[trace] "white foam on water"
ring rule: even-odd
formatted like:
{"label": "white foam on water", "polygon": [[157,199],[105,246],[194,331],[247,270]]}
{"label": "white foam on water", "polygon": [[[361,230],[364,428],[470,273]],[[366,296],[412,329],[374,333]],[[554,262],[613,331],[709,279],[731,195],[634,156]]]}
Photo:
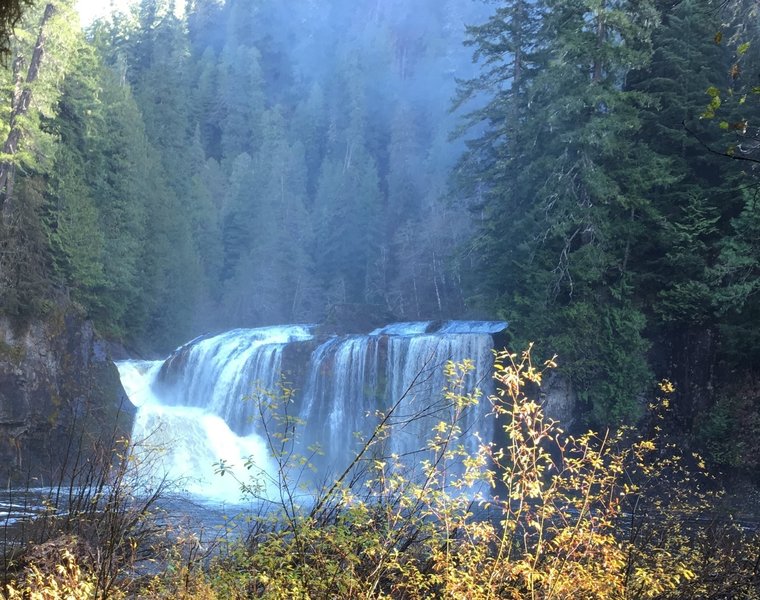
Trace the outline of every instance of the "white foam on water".
{"label": "white foam on water", "polygon": [[[212,337],[199,338],[179,348],[167,361],[125,361],[118,363],[123,385],[137,410],[132,435],[138,465],[147,471],[148,487],[164,477],[202,498],[232,503],[241,501],[241,484],[256,487],[264,498],[276,495],[276,466],[268,451],[255,403],[249,399],[257,386],[276,393],[282,367],[283,350],[288,343],[312,340],[312,326],[289,325],[254,329],[238,329]],[[326,453],[318,458],[316,479],[340,472],[349,464],[361,443],[357,438],[371,432],[379,415],[398,402],[387,450],[417,463],[427,450],[426,442],[439,422],[451,418],[453,408],[443,399],[447,381],[443,371],[447,361],[472,360],[473,372],[466,378],[465,391],[479,388],[487,394],[491,385],[493,333],[506,329],[505,322],[452,321],[440,323],[422,321],[390,324],[367,335],[333,336],[314,348],[308,364],[299,365],[305,370],[297,415],[304,426],[297,434],[296,452],[309,457],[312,444],[318,444]],[[461,416],[462,442],[469,453],[476,453],[481,443],[493,439],[493,420],[487,416],[491,406],[484,400]],[[435,333],[425,333],[435,325]]]}
{"label": "white foam on water", "polygon": [[377,329],[373,330],[369,335],[373,336],[386,335],[408,336],[424,334],[428,327],[433,323],[430,321],[422,321],[420,322],[405,322],[393,323]]}
{"label": "white foam on water", "polygon": [[[255,434],[240,436],[234,433],[222,418],[201,408],[163,404],[152,388],[162,362],[122,361],[117,364],[126,391],[132,403],[138,408],[132,430],[133,451],[139,472],[139,486],[148,491],[165,478],[169,482],[192,494],[215,500],[232,503],[239,502],[242,497],[241,484],[256,486],[264,497],[272,491],[274,467],[262,438]],[[220,463],[225,464],[225,475],[218,473]]]}

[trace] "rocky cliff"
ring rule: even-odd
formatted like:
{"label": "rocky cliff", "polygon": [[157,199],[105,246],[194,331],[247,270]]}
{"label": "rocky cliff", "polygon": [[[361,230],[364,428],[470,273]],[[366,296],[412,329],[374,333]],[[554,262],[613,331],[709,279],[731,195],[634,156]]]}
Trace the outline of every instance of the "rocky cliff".
{"label": "rocky cliff", "polygon": [[0,485],[24,483],[33,486],[54,484],[62,472],[71,472],[76,462],[85,459],[93,452],[109,446],[114,438],[129,432],[132,417],[131,408],[121,385],[118,373],[109,356],[106,345],[97,337],[90,322],[71,309],[55,309],[43,319],[21,324],[0,316],[0,478]]}

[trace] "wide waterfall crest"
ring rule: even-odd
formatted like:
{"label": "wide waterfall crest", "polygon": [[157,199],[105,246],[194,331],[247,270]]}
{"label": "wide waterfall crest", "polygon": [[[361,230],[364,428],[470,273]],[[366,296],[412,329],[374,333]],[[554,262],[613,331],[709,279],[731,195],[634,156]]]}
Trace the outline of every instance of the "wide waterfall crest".
{"label": "wide waterfall crest", "polygon": [[[215,462],[241,466],[250,458],[264,479],[274,473],[256,400],[258,389],[276,393],[283,375],[297,391],[291,409],[303,424],[296,450],[305,454],[316,444],[325,454],[312,457],[320,470],[317,481],[328,477],[348,464],[381,415],[397,404],[392,430],[383,451],[417,461],[433,428],[452,411],[442,394],[447,383],[443,368],[448,360],[472,360],[473,368],[465,387],[490,392],[495,334],[507,328],[504,322],[432,321],[389,324],[366,335],[324,336],[313,326],[297,325],[235,330],[211,337],[201,337],[177,349],[166,361],[125,361],[118,364],[124,386],[137,411],[132,440],[150,439],[167,448],[164,465],[167,476],[186,480],[189,491],[234,501],[240,493],[229,476],[224,483],[212,470]],[[494,435],[489,402],[484,400],[460,421],[467,450],[475,451],[480,443],[492,441]],[[244,478],[251,473],[243,470],[236,475]]]}
{"label": "wide waterfall crest", "polygon": [[[154,388],[164,401],[169,404],[199,407],[222,418],[232,430],[239,434],[247,434],[253,431],[254,405],[243,400],[252,393],[254,385],[269,390],[275,390],[282,371],[281,357],[284,346],[289,343],[309,340],[313,337],[309,326],[297,325],[282,326],[251,329],[237,329],[209,338],[203,338],[181,347],[165,361]],[[175,367],[183,376],[174,378],[161,376]]]}
{"label": "wide waterfall crest", "polygon": [[423,322],[403,322],[393,323],[374,330],[369,334],[370,336],[387,335],[395,335],[408,336],[425,334],[429,328],[433,325],[434,321],[425,321]]}

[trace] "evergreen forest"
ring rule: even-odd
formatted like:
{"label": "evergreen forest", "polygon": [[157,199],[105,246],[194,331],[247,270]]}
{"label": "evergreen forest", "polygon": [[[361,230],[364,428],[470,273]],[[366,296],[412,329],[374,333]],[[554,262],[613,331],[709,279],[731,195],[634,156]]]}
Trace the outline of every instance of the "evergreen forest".
{"label": "evergreen forest", "polygon": [[[10,159],[18,176],[14,193],[18,224],[7,222],[5,238],[26,258],[4,265],[3,308],[11,314],[39,311],[49,289],[66,290],[103,331],[143,348],[167,350],[200,332],[238,326],[317,321],[334,303],[368,303],[383,306],[403,319],[463,313],[465,302],[460,271],[452,261],[452,250],[463,245],[470,231],[464,202],[446,202],[448,179],[463,145],[448,141],[457,121],[449,111],[457,76],[474,76],[469,52],[463,48],[464,24],[484,9],[471,2],[432,2],[414,9],[402,2],[297,3],[297,10],[278,2],[190,2],[183,18],[176,17],[174,3],[149,1],[81,33],[65,1],[44,27],[49,38],[32,105],[25,115],[21,145]],[[16,33],[19,56],[32,47],[40,27],[42,6],[28,13]],[[16,76],[9,63],[4,86],[10,98]]]}
{"label": "evergreen forest", "polygon": [[755,82],[760,62],[755,3],[659,0],[590,2],[585,0],[427,1],[378,0],[286,3],[190,0],[181,12],[170,0],[144,0],[81,31],[72,1],[29,7],[16,27],[2,73],[3,203],[0,306],[4,315],[31,320],[62,301],[76,303],[102,334],[144,352],[164,352],[204,331],[289,322],[318,322],[335,303],[372,304],[402,320],[471,317],[506,319],[515,348],[534,341],[540,357],[558,356],[561,371],[573,382],[586,422],[597,426],[638,420],[657,380],[668,377],[678,388],[672,426],[726,467],[754,468],[760,421],[756,385],[760,342],[756,114],[760,109]]}
{"label": "evergreen forest", "polygon": [[[203,559],[180,564],[171,582],[145,584],[139,597],[188,597],[759,598],[758,531],[690,529],[713,505],[685,484],[710,473],[741,490],[760,485],[760,14],[756,0],[189,0],[141,0],[83,27],[74,0],[13,1],[0,5],[0,329],[50,321],[64,309],[92,322],[96,334],[132,356],[157,357],[202,334],[284,323],[321,323],[339,306],[361,306],[403,322],[472,319],[507,321],[506,342],[515,355],[498,354],[494,412],[509,440],[502,454],[464,458],[467,475],[508,491],[499,526],[472,518],[471,504],[377,475],[390,499],[387,515],[371,503],[347,502],[336,482],[302,522],[295,512],[252,545],[239,570],[220,568],[211,584]],[[572,431],[622,432],[569,438],[527,397],[543,379],[538,364],[549,364],[577,405]],[[119,598],[116,566],[112,577],[84,582],[80,597]],[[443,422],[427,449],[435,452],[461,432]],[[636,510],[619,499],[651,490],[640,529]],[[79,566],[64,553],[58,571],[78,582]],[[21,360],[0,336],[0,358],[15,367]],[[672,483],[680,519],[661,509]],[[473,398],[452,391],[452,405],[466,407]],[[548,478],[560,454],[567,469]],[[504,478],[495,483],[489,465],[503,467]],[[11,376],[0,373],[0,401]],[[374,588],[364,597],[355,591],[370,580]],[[525,551],[510,563],[512,543]]]}

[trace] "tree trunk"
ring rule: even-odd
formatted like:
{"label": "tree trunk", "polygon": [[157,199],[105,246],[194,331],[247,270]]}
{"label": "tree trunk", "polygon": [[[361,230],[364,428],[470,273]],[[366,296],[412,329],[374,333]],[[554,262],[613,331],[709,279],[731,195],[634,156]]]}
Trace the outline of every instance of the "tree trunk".
{"label": "tree trunk", "polygon": [[19,120],[27,114],[31,103],[32,95],[31,84],[37,79],[44,54],[45,36],[45,26],[55,12],[53,4],[49,2],[45,8],[41,22],[39,32],[25,79],[21,75],[23,60],[22,56],[17,57],[14,62],[14,73],[16,77],[16,88],[13,96],[9,123],[10,129],[2,148],[2,153],[6,157],[0,165],[0,196],[2,200],[2,222],[8,223],[13,210],[13,192],[15,173],[15,165],[13,157],[17,152],[22,133]]}
{"label": "tree trunk", "polygon": [[592,82],[597,83],[601,82],[603,74],[603,64],[602,51],[606,34],[606,30],[604,18],[604,12],[606,7],[604,1],[602,1],[597,18],[597,27],[596,31],[597,41],[597,50],[593,67]]}

